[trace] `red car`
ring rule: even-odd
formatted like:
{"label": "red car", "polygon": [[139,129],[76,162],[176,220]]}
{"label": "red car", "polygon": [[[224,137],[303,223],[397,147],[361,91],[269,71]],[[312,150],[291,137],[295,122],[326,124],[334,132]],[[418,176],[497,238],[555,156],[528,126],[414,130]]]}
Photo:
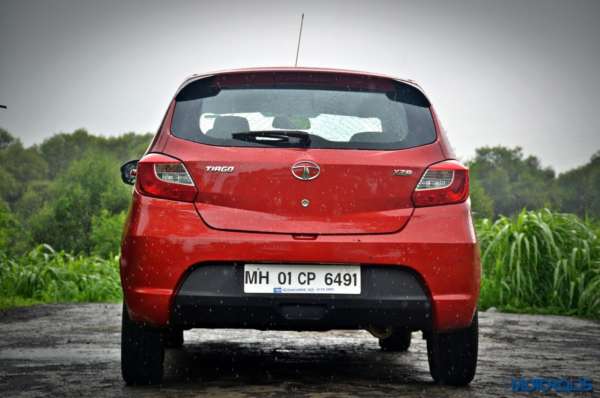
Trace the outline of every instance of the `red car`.
{"label": "red car", "polygon": [[383,351],[407,351],[412,332],[421,330],[426,340],[431,375],[437,382],[455,385],[469,384],[476,371],[478,340],[477,304],[480,280],[479,252],[470,214],[468,170],[456,160],[429,100],[415,83],[385,76],[342,70],[296,68],[270,68],[227,71],[189,78],[178,90],[151,145],[142,159],[124,164],[121,171],[125,182],[136,184],[124,233],[120,263],[124,300],[122,336],[122,374],[127,384],[153,384],[162,382],[164,348],[183,345],[183,330],[193,328],[251,328],[263,330],[294,330],[367,329],[378,338]]}

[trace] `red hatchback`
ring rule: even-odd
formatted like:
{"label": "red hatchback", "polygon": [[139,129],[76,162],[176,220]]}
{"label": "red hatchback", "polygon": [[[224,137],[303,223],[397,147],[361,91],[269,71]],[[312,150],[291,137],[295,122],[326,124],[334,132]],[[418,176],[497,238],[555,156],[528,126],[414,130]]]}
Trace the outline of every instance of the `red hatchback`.
{"label": "red hatchback", "polygon": [[479,253],[470,214],[468,169],[457,162],[427,97],[415,83],[378,75],[347,71],[298,68],[232,70],[190,78],[180,87],[169,107],[159,131],[143,158],[122,166],[123,180],[136,185],[122,243],[121,276],[125,299],[122,334],[122,373],[127,384],[149,384],[162,382],[164,348],[182,345],[184,328],[249,328],[275,330],[367,329],[378,338],[382,350],[405,351],[410,346],[411,332],[421,330],[426,338],[431,375],[438,382],[456,385],[469,384],[475,374],[478,342],[477,303],[480,279]]}

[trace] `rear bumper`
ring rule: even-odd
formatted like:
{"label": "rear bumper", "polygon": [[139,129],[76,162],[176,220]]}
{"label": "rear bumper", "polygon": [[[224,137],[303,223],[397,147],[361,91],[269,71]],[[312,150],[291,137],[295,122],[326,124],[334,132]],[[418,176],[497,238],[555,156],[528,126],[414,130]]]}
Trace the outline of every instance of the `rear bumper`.
{"label": "rear bumper", "polygon": [[361,270],[361,295],[308,295],[286,294],[247,294],[243,292],[243,264],[202,264],[191,271],[186,277],[175,297],[171,315],[171,325],[181,327],[214,327],[297,330],[362,329],[371,327],[401,326],[417,330],[430,330],[432,323],[432,310],[429,298],[424,287],[415,274],[409,270],[398,267],[363,266]]}
{"label": "rear bumper", "polygon": [[[190,272],[208,264],[278,263],[303,264],[358,264],[391,269],[403,268],[415,274],[426,293],[428,306],[404,300],[386,299],[377,295],[343,302],[338,298],[319,297],[299,298],[292,305],[320,306],[322,317],[311,324],[309,329],[359,327],[376,319],[417,319],[417,313],[430,314],[430,326],[435,330],[450,330],[469,326],[474,313],[479,293],[480,272],[479,253],[470,219],[468,203],[416,209],[403,231],[392,234],[370,235],[322,235],[313,240],[297,239],[287,234],[252,233],[216,230],[206,226],[192,204],[145,197],[135,192],[122,243],[121,276],[125,298],[132,319],[161,327],[173,323],[214,327],[298,328],[298,321],[288,322],[294,313],[288,302],[276,297],[257,297],[248,302],[248,298],[238,295],[219,297],[224,303],[217,315],[208,316],[206,312],[214,308],[215,292],[200,299],[178,294]],[[251,305],[259,320],[232,323],[227,319],[244,319],[244,305]],[[355,317],[357,321],[347,323],[345,317]],[[176,308],[182,309],[178,316]]]}

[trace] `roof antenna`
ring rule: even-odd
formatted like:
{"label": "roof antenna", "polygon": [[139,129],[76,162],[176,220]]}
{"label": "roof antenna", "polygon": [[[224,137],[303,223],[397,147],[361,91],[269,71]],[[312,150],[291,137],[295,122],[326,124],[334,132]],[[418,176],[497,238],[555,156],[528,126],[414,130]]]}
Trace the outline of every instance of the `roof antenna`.
{"label": "roof antenna", "polygon": [[301,40],[302,30],[304,17],[304,13],[302,13],[299,34],[297,49],[296,57],[294,66],[297,67]]}

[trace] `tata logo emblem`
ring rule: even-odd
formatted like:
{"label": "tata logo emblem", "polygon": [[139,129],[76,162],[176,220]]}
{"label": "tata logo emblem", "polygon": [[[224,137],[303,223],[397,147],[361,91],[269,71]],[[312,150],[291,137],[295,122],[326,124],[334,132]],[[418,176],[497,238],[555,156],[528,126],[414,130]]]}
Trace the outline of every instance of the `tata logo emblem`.
{"label": "tata logo emblem", "polygon": [[293,164],[291,168],[292,175],[296,178],[300,180],[309,181],[307,180],[312,180],[318,177],[320,173],[320,169],[319,165],[314,162],[310,161],[300,161]]}

